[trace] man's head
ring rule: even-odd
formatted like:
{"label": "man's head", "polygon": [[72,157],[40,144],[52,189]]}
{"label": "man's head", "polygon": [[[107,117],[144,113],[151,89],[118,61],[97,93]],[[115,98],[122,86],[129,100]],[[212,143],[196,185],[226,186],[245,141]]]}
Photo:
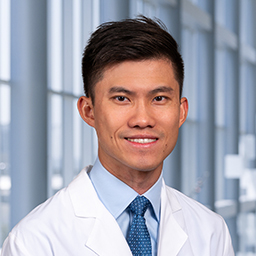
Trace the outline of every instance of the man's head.
{"label": "man's head", "polygon": [[178,45],[171,35],[167,32],[165,27],[159,20],[155,21],[152,20],[143,16],[141,16],[136,19],[128,19],[121,21],[104,23],[93,33],[84,52],[82,62],[82,70],[85,96],[91,97],[93,104],[94,102],[94,85],[102,79],[104,70],[116,64],[126,61],[136,61],[152,59],[165,59],[171,61],[176,79],[179,85],[181,98],[184,75],[184,67],[182,58],[178,50]]}
{"label": "man's head", "polygon": [[96,129],[98,140],[98,156],[103,166],[111,173],[134,189],[139,193],[143,193],[153,185],[159,177],[162,169],[164,159],[171,153],[176,143],[180,126],[185,122],[188,110],[187,98],[181,97],[183,78],[183,61],[177,50],[177,45],[173,38],[158,24],[149,19],[143,17],[138,19],[104,24],[93,34],[85,51],[83,61],[83,73],[86,96],[79,97],[78,104],[78,109],[81,116],[86,123]]}

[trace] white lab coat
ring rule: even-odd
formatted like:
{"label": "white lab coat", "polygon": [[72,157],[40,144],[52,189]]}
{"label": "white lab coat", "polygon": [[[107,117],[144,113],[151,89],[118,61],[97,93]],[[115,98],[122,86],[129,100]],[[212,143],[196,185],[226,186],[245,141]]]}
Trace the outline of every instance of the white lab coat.
{"label": "white lab coat", "polygon": [[[63,189],[44,203],[37,207],[18,224],[13,229],[3,244],[2,252],[2,256],[79,256],[132,256],[130,249],[116,221],[100,201],[87,174],[91,167],[85,169],[72,181],[68,187]],[[225,223],[222,218],[197,202],[187,197],[181,193],[167,186],[163,183],[161,198],[161,217],[159,231],[158,252],[158,256],[232,256],[234,255],[228,230]]]}

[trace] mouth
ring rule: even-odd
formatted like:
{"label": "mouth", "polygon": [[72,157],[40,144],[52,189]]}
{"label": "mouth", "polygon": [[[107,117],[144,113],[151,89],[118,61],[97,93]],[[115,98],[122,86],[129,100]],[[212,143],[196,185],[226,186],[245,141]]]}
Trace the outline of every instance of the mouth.
{"label": "mouth", "polygon": [[129,138],[124,138],[127,140],[131,142],[142,144],[145,144],[154,142],[158,140],[157,138],[151,139],[153,138],[133,138],[135,139]]}

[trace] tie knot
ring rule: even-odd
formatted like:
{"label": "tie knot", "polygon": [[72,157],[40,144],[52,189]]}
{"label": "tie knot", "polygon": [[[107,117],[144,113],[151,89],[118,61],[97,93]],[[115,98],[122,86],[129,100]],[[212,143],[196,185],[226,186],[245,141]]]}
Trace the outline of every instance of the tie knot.
{"label": "tie knot", "polygon": [[129,206],[129,208],[133,214],[140,215],[140,216],[144,216],[146,210],[149,206],[151,204],[149,200],[143,196],[137,196],[131,203]]}

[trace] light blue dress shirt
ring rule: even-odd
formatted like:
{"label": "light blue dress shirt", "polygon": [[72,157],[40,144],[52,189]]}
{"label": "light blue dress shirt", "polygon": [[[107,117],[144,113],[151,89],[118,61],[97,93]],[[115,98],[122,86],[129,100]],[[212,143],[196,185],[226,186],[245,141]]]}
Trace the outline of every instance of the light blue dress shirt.
{"label": "light blue dress shirt", "polygon": [[[133,217],[131,213],[127,209],[130,203],[135,199],[138,194],[136,191],[110,173],[103,167],[98,158],[97,159],[92,169],[89,174],[89,176],[96,191],[100,199],[104,205],[108,210],[114,217],[118,223],[123,233],[125,238],[127,238],[127,234]],[[160,212],[162,180],[162,173],[157,181],[146,193],[142,194],[151,202],[152,206],[148,209],[145,214],[146,223],[148,230],[150,234],[152,247],[152,255],[157,256],[157,250],[158,232],[160,220]]]}

